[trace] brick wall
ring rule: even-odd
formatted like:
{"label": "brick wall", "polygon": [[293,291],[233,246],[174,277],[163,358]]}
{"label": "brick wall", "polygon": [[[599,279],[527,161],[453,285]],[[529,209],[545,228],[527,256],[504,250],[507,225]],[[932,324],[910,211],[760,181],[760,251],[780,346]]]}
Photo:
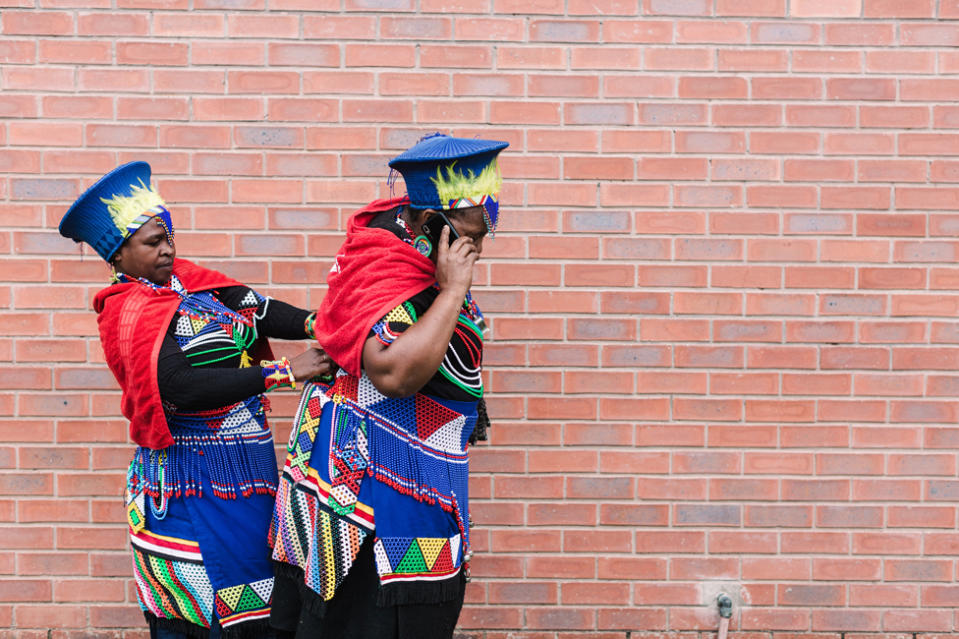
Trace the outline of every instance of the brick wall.
{"label": "brick wall", "polygon": [[[143,636],[131,583],[120,495],[130,451],[113,380],[103,364],[90,301],[107,277],[103,263],[58,236],[54,228],[68,203],[92,180],[122,161],[148,159],[174,215],[179,251],[295,304],[316,307],[347,214],[387,192],[385,160],[434,129],[505,139],[502,229],[477,270],[478,296],[494,328],[486,359],[495,429],[473,458],[477,555],[460,628],[480,638],[570,639],[580,632],[609,639],[675,630],[686,638],[718,627],[714,596],[723,589],[737,602],[732,627],[752,638],[814,633],[817,639],[838,639],[841,633],[959,633],[957,443],[959,236],[959,0],[0,0],[0,362],[0,627],[2,636],[71,638]],[[274,399],[274,426],[283,442],[296,396]]]}

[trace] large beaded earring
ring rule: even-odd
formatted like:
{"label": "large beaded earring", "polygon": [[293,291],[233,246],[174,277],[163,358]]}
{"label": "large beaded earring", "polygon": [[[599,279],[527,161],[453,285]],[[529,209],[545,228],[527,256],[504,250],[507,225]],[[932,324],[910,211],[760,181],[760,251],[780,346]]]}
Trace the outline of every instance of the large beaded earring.
{"label": "large beaded earring", "polygon": [[420,235],[414,239],[413,246],[419,253],[425,257],[428,257],[432,253],[433,247],[431,241],[424,235]]}

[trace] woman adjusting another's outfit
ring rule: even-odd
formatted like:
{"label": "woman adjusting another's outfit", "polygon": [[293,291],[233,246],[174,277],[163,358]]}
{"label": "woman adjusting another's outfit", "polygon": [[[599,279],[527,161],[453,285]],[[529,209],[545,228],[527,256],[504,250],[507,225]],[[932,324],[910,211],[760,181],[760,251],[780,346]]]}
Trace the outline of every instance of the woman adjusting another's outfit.
{"label": "woman adjusting another's outfit", "polygon": [[346,238],[328,278],[329,289],[317,314],[316,333],[320,344],[341,368],[333,384],[308,384],[297,412],[281,479],[270,537],[277,566],[277,584],[271,623],[297,639],[346,637],[407,638],[451,637],[463,602],[469,558],[468,445],[474,430],[486,430],[481,369],[484,321],[470,294],[473,267],[497,221],[500,178],[496,156],[508,143],[437,135],[429,136],[390,162],[390,166],[404,176],[408,197],[377,201],[350,217]]}
{"label": "woman adjusting another's outfit", "polygon": [[266,336],[302,340],[313,336],[313,314],[259,294],[227,276],[176,257],[170,213],[150,181],[151,170],[146,162],[131,162],[102,177],[73,204],[60,223],[61,235],[87,243],[114,268],[113,284],[96,295],[94,302],[104,356],[122,391],[121,408],[137,448],[127,476],[126,505],[138,598],[154,637],[266,637],[273,581],[267,536],[278,478],[273,440],[264,415],[269,406],[264,393],[333,370],[325,353],[313,348],[292,359],[274,360]]}

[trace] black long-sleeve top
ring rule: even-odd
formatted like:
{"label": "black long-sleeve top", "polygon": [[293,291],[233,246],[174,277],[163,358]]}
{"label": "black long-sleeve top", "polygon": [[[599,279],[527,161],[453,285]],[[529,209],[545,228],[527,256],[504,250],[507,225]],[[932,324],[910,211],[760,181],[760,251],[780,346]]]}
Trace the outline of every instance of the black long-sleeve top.
{"label": "black long-sleeve top", "polygon": [[253,349],[257,341],[270,337],[293,340],[310,338],[305,324],[310,312],[271,298],[264,298],[246,286],[232,286],[212,291],[213,296],[229,309],[238,312],[252,320],[252,328],[236,322],[230,329],[232,334],[218,325],[199,330],[202,325],[177,312],[163,339],[158,359],[158,383],[161,401],[184,411],[201,411],[227,406],[263,392],[265,387],[263,372],[257,361],[251,366],[240,368],[244,351]]}

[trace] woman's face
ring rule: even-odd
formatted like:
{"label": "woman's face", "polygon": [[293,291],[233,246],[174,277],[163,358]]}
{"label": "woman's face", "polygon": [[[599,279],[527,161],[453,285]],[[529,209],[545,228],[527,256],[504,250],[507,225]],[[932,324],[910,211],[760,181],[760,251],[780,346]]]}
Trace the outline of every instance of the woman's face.
{"label": "woman's face", "polygon": [[[472,238],[478,253],[482,255],[483,241],[487,234],[487,227],[484,214],[484,207],[480,205],[475,207],[447,210],[445,214],[459,235]],[[411,226],[416,230],[416,234],[422,233],[422,225],[437,213],[431,209],[409,209]],[[434,249],[430,256],[431,260],[436,261],[436,250]]]}
{"label": "woman's face", "polygon": [[166,231],[156,217],[147,222],[128,238],[114,256],[113,263],[116,270],[129,276],[144,278],[156,284],[166,284],[170,279],[176,251],[174,245],[169,242]]}
{"label": "woman's face", "polygon": [[488,230],[485,219],[484,212],[484,207],[481,205],[472,207],[460,209],[454,209],[446,212],[447,216],[452,224],[456,229],[460,236],[466,236],[472,238],[475,246],[478,253],[482,255],[483,241],[487,234]]}

